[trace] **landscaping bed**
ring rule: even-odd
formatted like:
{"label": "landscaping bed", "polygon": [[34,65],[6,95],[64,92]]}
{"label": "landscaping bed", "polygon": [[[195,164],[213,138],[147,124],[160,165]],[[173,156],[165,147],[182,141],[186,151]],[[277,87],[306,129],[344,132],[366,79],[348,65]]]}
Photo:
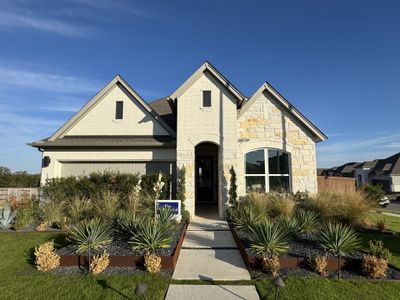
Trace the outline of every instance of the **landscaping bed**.
{"label": "landscaping bed", "polygon": [[[106,246],[101,250],[93,252],[93,255],[99,255],[106,251],[109,255],[110,262],[109,263],[109,267],[133,267],[138,268],[143,266],[145,252],[134,252],[128,241],[120,240],[114,240],[111,244]],[[164,270],[169,270],[174,269],[183,243],[187,228],[187,223],[180,223],[172,236],[173,238],[169,248],[161,249],[157,249],[155,253],[156,255],[161,257],[161,268]],[[88,264],[88,259],[87,255],[78,255],[76,252],[76,248],[72,245],[68,245],[57,250],[57,252],[60,256],[60,267],[76,266],[80,267]]]}
{"label": "landscaping bed", "polygon": [[[338,258],[330,254],[325,253],[317,244],[317,235],[307,234],[298,239],[293,240],[290,244],[287,253],[279,256],[280,272],[280,276],[295,276],[318,277],[320,276],[308,268],[307,259],[312,256],[327,255],[327,264],[325,277],[330,278],[337,278],[338,270]],[[262,256],[253,252],[250,246],[250,240],[247,234],[241,231],[237,232],[233,226],[229,224],[233,236],[244,261],[250,272],[252,278],[270,278],[271,276],[263,271],[261,265]],[[365,279],[366,277],[362,271],[361,260],[364,253],[359,251],[347,256],[341,258],[341,272],[340,277],[350,279]],[[396,280],[400,280],[400,270],[393,266],[389,265],[386,274],[386,279]]]}

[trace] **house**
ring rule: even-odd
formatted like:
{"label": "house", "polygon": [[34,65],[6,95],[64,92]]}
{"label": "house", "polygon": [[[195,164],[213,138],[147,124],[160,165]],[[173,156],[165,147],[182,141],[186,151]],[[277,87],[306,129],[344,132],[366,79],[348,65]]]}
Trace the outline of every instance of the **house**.
{"label": "house", "polygon": [[361,163],[357,162],[350,162],[343,164],[343,165],[327,169],[325,169],[321,172],[321,176],[340,177],[354,177],[355,171],[355,167],[356,167]]}
{"label": "house", "polygon": [[166,172],[176,177],[177,169],[186,166],[186,207],[192,215],[204,204],[214,207],[222,217],[227,209],[230,174],[229,170],[233,167],[237,175],[238,195],[243,195],[249,190],[259,190],[270,191],[280,189],[317,192],[316,157],[315,143],[326,140],[325,135],[268,83],[263,83],[252,96],[246,97],[213,66],[206,61],[181,85],[170,96],[148,103],[121,77],[117,76],[79,111],[49,138],[33,142],[31,146],[36,147],[43,153],[42,184],[48,179],[61,176],[84,175],[92,172],[108,170],[139,173]]}
{"label": "house", "polygon": [[355,176],[357,184],[358,185],[369,183],[370,184],[381,184],[384,191],[389,192],[400,192],[400,153],[398,153],[384,159],[378,159],[361,163],[355,167]]}

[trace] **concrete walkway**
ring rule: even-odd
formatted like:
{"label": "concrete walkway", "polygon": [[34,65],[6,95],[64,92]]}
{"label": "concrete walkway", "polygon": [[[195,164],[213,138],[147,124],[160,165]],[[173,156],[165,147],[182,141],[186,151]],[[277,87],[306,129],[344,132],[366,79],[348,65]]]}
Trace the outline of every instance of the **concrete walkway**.
{"label": "concrete walkway", "polygon": [[[172,279],[179,280],[231,281],[242,280],[250,280],[251,278],[249,273],[238,250],[227,223],[225,220],[195,217],[190,223],[183,244],[176,267],[173,274]],[[257,292],[253,285],[230,285],[228,281],[225,285],[199,285],[171,284],[166,295],[166,300],[195,299],[259,299]]]}

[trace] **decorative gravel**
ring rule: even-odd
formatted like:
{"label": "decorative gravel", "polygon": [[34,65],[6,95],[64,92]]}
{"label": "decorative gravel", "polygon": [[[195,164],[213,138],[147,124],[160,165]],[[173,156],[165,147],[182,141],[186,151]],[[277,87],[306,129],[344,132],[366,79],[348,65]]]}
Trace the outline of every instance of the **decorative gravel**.
{"label": "decorative gravel", "polygon": [[[107,267],[105,271],[101,274],[112,275],[132,275],[143,274],[147,273],[147,272],[141,269],[136,268],[132,267]],[[87,275],[87,269],[74,266],[70,266],[72,267],[59,267],[53,270],[51,273],[55,275],[68,276]],[[172,276],[173,270],[161,270],[160,275],[167,278],[171,278]]]}
{"label": "decorative gravel", "polygon": [[[111,255],[118,256],[135,256],[144,255],[144,252],[134,252],[131,246],[128,241],[118,240],[114,240],[111,244],[98,251],[93,251],[93,255],[97,255],[102,253],[105,251]],[[172,235],[172,240],[171,245],[169,248],[157,250],[155,254],[159,256],[171,256],[174,252],[182,232],[184,227],[184,223],[180,223]],[[64,247],[57,250],[58,255],[77,255],[76,248],[72,245],[68,245]]]}

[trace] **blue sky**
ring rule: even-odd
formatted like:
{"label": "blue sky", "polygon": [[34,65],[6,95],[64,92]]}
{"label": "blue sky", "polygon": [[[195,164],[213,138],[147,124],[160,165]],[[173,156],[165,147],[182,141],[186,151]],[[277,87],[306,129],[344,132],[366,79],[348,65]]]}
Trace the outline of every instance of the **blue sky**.
{"label": "blue sky", "polygon": [[264,81],[268,81],[329,136],[329,140],[318,145],[318,167],[326,167],[350,161],[359,161],[388,156],[400,151],[400,99],[398,90],[400,86],[400,1],[331,1],[323,0],[307,1],[157,1],[93,0],[44,1],[1,0],[0,5],[0,136],[3,145],[0,149],[0,163],[14,170],[26,170],[37,173],[40,169],[40,154],[36,149],[28,147],[25,143],[49,136],[111,79],[119,73],[148,101],[170,94],[178,86],[205,60],[209,60],[246,95],[251,95]]}

